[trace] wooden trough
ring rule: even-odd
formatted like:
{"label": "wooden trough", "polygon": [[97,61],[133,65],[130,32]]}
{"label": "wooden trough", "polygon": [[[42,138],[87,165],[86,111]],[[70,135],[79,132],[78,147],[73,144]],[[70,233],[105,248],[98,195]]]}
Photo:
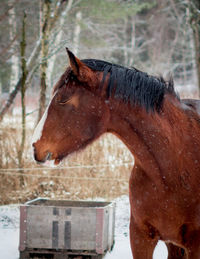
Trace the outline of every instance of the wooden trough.
{"label": "wooden trough", "polygon": [[20,255],[20,259],[39,258],[45,258],[62,259],[75,258],[79,259],[86,258],[96,259],[102,258],[105,253],[111,249],[114,243],[115,204],[108,202],[80,201],[51,200],[41,198],[28,202],[24,205],[20,206],[20,243],[19,247]]}

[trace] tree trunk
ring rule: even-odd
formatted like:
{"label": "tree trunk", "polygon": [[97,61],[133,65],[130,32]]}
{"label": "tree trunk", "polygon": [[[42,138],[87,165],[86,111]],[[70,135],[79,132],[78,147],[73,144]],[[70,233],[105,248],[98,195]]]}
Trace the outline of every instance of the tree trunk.
{"label": "tree trunk", "polygon": [[76,55],[78,55],[79,41],[81,29],[80,24],[81,18],[82,20],[82,15],[81,11],[78,11],[76,14],[76,23],[74,31],[73,46],[74,46],[73,49],[73,53]]}
{"label": "tree trunk", "polygon": [[124,63],[127,67],[128,66],[128,62],[129,50],[129,42],[128,42],[130,38],[129,37],[128,33],[126,33],[130,31],[128,31],[129,27],[128,29],[129,24],[128,17],[125,17],[124,20],[124,24],[123,22],[124,28],[124,33],[125,31],[124,36]]}
{"label": "tree trunk", "polygon": [[134,66],[134,58],[135,48],[136,42],[135,44],[136,36],[136,31],[135,24],[136,24],[135,20],[135,16],[133,17],[131,17],[131,37],[130,44],[131,52],[130,52],[128,65],[131,67],[132,66]]}
{"label": "tree trunk", "polygon": [[[54,48],[57,49],[61,42],[62,37],[63,33],[63,27],[65,23],[68,12],[71,8],[73,3],[73,0],[69,0],[65,8],[60,17],[60,19],[57,31],[59,31],[60,32],[56,32],[54,36]],[[55,53],[54,55],[52,55],[49,61],[48,67],[47,70],[47,83],[50,87],[52,84],[52,76],[54,68],[56,57]],[[50,91],[51,90],[49,90],[48,95]],[[56,54],[56,51],[55,52]]]}
{"label": "tree trunk", "polygon": [[194,41],[195,51],[195,58],[197,74],[197,80],[199,92],[199,96],[200,94],[200,1],[198,0],[189,0],[189,4],[190,16],[189,18],[191,27],[193,32]]}
{"label": "tree trunk", "polygon": [[39,105],[38,122],[41,118],[43,113],[44,113],[46,106],[46,90],[47,86],[46,81],[47,63],[47,59],[49,46],[49,31],[51,8],[51,0],[41,0],[41,12],[40,10],[41,18],[40,16],[41,22],[41,26],[40,24],[41,32],[41,57],[40,76],[40,96]]}
{"label": "tree trunk", "polygon": [[12,46],[13,52],[14,52],[11,57],[11,70],[10,85],[9,92],[11,92],[13,90],[16,83],[19,77],[19,58],[17,54],[18,53],[17,48],[17,42],[15,38],[16,38],[17,30],[17,25],[16,14],[14,4],[15,1],[14,0],[10,0],[9,2],[9,6],[13,8],[10,8],[9,11],[8,20],[10,27],[10,32],[9,30],[10,37],[10,41],[14,41],[12,40],[15,39]]}
{"label": "tree trunk", "polygon": [[[25,88],[27,74],[26,67],[25,51],[26,49],[26,33],[25,28],[26,18],[26,14],[24,13],[23,21],[22,26],[22,38],[20,46],[21,54],[21,68],[22,72],[21,91],[21,97],[22,115],[22,129],[21,144],[20,149],[18,153],[18,156],[19,168],[23,168],[23,156],[25,143],[26,133],[26,117],[25,98],[25,94],[26,86]],[[20,177],[20,187],[23,187],[24,185],[24,179],[22,175]],[[19,172],[22,174],[23,174],[23,170]]]}

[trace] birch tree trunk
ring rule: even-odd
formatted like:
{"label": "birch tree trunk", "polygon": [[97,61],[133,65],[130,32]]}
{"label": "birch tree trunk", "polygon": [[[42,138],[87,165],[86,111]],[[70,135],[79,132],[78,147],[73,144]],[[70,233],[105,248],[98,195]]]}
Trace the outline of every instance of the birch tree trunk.
{"label": "birch tree trunk", "polygon": [[[58,34],[56,31],[56,35],[54,37],[54,48],[58,48],[56,47],[59,46],[62,39],[63,33],[63,27],[66,21],[67,17],[67,15],[72,6],[74,0],[69,0],[65,8],[60,17],[59,26],[58,30],[59,30]],[[56,57],[55,53],[49,60],[49,62],[47,70],[47,82],[50,87],[52,83],[52,76],[55,64]]]}
{"label": "birch tree trunk", "polygon": [[74,45],[73,49],[73,53],[77,56],[78,55],[79,43],[81,29],[80,24],[82,18],[82,14],[80,10],[79,12],[76,13],[76,23],[74,32],[73,47]]}
{"label": "birch tree trunk", "polygon": [[40,26],[41,40],[41,56],[40,75],[40,94],[39,105],[38,122],[45,110],[46,104],[46,90],[47,86],[46,81],[47,63],[47,59],[49,46],[49,37],[50,27],[49,29],[50,24],[51,4],[51,0],[41,0],[41,5],[40,16],[41,22]]}
{"label": "birch tree trunk", "polygon": [[135,42],[136,36],[135,21],[135,16],[131,18],[131,41],[130,39],[131,54],[129,56],[129,61],[128,65],[130,66],[134,66],[134,60],[135,46],[136,46]]}
{"label": "birch tree trunk", "polygon": [[[11,92],[13,90],[16,83],[19,77],[19,58],[17,54],[18,53],[17,48],[17,43],[16,38],[13,43],[12,47],[14,50],[14,52],[11,57],[11,70],[10,83],[10,87],[9,92]],[[10,0],[9,2],[9,6],[13,8],[11,8],[9,9],[8,16],[8,20],[10,27],[10,32],[9,30],[10,37],[10,41],[11,41],[16,37],[17,31],[16,10],[15,12],[14,0]]]}
{"label": "birch tree trunk", "polygon": [[128,65],[128,57],[129,51],[128,49],[129,45],[128,43],[129,39],[128,35],[129,36],[127,32],[128,32],[128,26],[129,24],[128,17],[125,17],[124,20],[124,25],[123,23],[124,27],[124,33],[125,31],[124,36],[124,45],[123,43],[124,47],[124,63],[127,67]]}
{"label": "birch tree trunk", "polygon": [[129,16],[125,18],[124,23],[124,57],[124,61],[125,65],[129,67],[133,66],[134,62],[135,42],[135,16],[131,17]]}
{"label": "birch tree trunk", "polygon": [[190,15],[189,19],[190,23],[193,33],[194,42],[195,52],[195,59],[197,74],[197,80],[199,92],[199,96],[200,94],[200,1],[198,0],[188,0]]}
{"label": "birch tree trunk", "polygon": [[[27,76],[26,65],[25,51],[26,49],[26,27],[25,29],[26,23],[26,15],[24,12],[24,15],[22,25],[22,37],[20,46],[21,54],[21,68],[22,72],[21,91],[21,97],[22,115],[22,129],[21,142],[20,149],[18,152],[18,156],[19,168],[23,168],[23,156],[25,143],[26,133],[26,110],[25,103],[26,77]],[[23,187],[24,185],[24,179],[22,175],[20,177],[20,187]],[[19,172],[22,174],[23,174],[23,170]]]}

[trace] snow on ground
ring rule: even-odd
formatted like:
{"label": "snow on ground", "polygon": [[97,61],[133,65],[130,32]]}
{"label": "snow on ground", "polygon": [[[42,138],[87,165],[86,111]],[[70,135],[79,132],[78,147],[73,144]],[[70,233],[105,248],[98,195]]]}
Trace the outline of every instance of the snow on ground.
{"label": "snow on ground", "polygon": [[0,254],[0,258],[3,259],[18,259],[19,257],[18,249],[19,241],[19,206],[15,205],[16,206],[0,206]]}
{"label": "snow on ground", "polygon": [[[0,259],[19,259],[18,245],[19,246],[19,205],[12,205],[8,206],[0,206]],[[112,251],[107,253],[104,259],[122,259],[120,258],[132,259],[131,251],[129,241],[129,214],[130,216],[129,207],[129,200],[127,196],[123,196],[115,199],[116,205],[116,213],[115,236],[115,243],[114,247]],[[154,252],[153,259],[167,259],[167,250],[165,245],[163,242],[159,242]]]}

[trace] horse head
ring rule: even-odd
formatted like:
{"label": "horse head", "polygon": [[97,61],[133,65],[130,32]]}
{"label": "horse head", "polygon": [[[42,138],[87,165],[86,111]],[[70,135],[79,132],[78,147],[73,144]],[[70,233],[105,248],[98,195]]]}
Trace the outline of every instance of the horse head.
{"label": "horse head", "polygon": [[73,53],[67,49],[70,65],[63,74],[54,87],[51,100],[43,116],[37,126],[34,132],[32,143],[34,150],[34,156],[36,161],[40,162],[44,162],[47,160],[54,160],[54,163],[57,164],[70,153],[82,149],[106,131],[106,125],[109,118],[109,110],[105,101],[105,98],[99,98],[96,93],[100,83],[102,80],[102,72],[94,71],[83,62],[76,57],[75,57]]}

